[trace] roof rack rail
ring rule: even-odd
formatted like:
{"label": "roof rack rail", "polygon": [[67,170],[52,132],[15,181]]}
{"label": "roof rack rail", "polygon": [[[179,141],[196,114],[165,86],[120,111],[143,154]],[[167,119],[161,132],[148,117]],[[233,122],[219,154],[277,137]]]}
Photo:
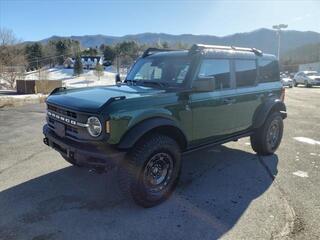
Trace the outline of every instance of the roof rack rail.
{"label": "roof rack rail", "polygon": [[181,50],[183,49],[175,49],[157,48],[151,47],[153,48],[150,48],[146,49],[142,55],[142,58],[146,57],[154,53],[159,52],[177,51]]}
{"label": "roof rack rail", "polygon": [[226,50],[233,50],[238,51],[251,52],[255,53],[255,54],[260,56],[263,54],[261,50],[254,48],[247,48],[241,47],[229,46],[211,45],[199,44],[195,44],[188,50],[192,53],[198,52],[203,50],[205,49],[209,49]]}

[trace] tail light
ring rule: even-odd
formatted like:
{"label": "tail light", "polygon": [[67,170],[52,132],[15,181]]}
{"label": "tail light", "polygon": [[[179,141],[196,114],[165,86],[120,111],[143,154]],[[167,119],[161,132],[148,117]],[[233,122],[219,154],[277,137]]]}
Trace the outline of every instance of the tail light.
{"label": "tail light", "polygon": [[286,88],[282,87],[280,96],[280,100],[283,102],[284,102],[285,96],[285,89]]}

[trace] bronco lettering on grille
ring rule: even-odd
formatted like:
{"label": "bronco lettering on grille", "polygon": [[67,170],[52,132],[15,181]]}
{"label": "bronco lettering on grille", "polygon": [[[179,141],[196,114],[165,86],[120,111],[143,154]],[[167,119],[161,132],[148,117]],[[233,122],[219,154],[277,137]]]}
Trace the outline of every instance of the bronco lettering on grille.
{"label": "bronco lettering on grille", "polygon": [[87,124],[78,122],[71,119],[67,118],[63,116],[61,116],[55,113],[53,113],[49,111],[47,113],[48,117],[49,116],[56,119],[64,122],[70,124],[82,127],[87,127]]}

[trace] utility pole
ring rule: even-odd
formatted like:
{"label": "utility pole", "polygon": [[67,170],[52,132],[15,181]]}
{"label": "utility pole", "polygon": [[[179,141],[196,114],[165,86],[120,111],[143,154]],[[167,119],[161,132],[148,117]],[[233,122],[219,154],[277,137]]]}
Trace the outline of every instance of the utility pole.
{"label": "utility pole", "polygon": [[40,72],[39,63],[39,59],[37,56],[37,61],[38,75],[38,80],[40,80],[40,75],[41,77]]}
{"label": "utility pole", "polygon": [[278,39],[278,60],[280,60],[280,54],[281,38],[281,29],[284,29],[288,27],[288,25],[284,24],[277,24],[279,25],[274,25],[271,27],[277,31]]}

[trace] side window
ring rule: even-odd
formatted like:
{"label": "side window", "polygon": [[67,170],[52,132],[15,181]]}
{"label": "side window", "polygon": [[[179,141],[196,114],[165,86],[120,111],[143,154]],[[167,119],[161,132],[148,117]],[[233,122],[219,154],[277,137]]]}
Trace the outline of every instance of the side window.
{"label": "side window", "polygon": [[230,64],[229,60],[223,59],[204,59],[201,64],[198,76],[199,79],[209,77],[215,77],[216,81],[216,85],[218,89],[221,89],[230,88]]}
{"label": "side window", "polygon": [[259,82],[264,83],[268,82],[272,82],[279,81],[279,67],[277,61],[273,60],[267,60],[259,59],[258,63],[259,67]]}
{"label": "side window", "polygon": [[257,76],[256,61],[254,60],[235,60],[236,81],[237,87],[254,86],[256,82]]}

